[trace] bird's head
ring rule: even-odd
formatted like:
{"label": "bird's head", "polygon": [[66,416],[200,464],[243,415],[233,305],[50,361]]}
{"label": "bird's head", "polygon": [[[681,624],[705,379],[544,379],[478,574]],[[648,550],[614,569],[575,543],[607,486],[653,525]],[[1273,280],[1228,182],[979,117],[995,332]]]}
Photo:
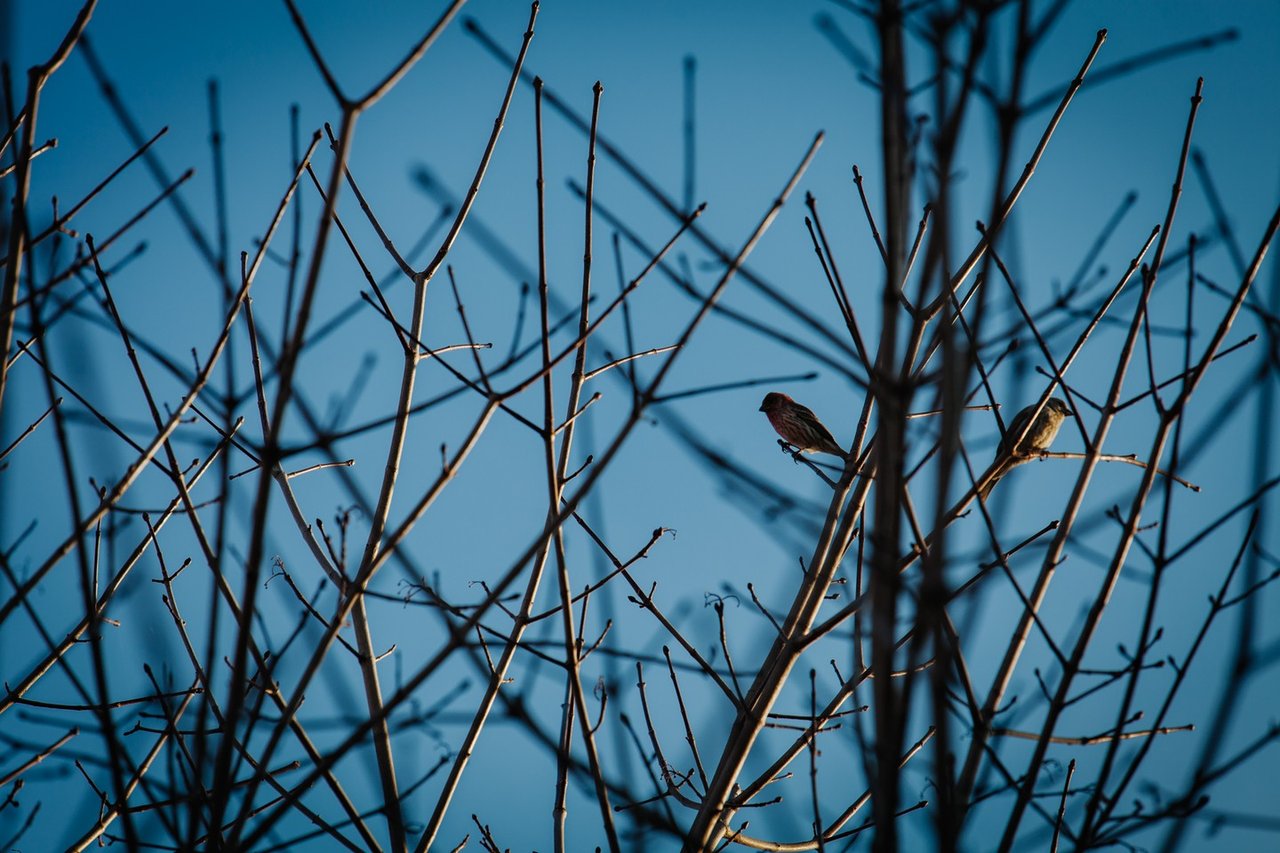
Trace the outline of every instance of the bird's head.
{"label": "bird's head", "polygon": [[1055,397],[1051,397],[1047,402],[1045,408],[1047,411],[1051,411],[1065,418],[1070,416],[1071,411],[1067,404],[1062,399]]}
{"label": "bird's head", "polygon": [[785,394],[778,392],[769,392],[764,398],[759,408],[759,411],[766,412],[773,411],[791,401],[790,398]]}

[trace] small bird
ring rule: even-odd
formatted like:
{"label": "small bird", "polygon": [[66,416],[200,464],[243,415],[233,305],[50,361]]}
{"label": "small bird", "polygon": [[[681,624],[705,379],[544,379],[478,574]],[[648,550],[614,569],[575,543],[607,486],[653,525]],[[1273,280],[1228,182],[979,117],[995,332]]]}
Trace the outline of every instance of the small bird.
{"label": "small bird", "polygon": [[1002,438],[992,465],[1001,465],[1001,469],[983,489],[981,494],[984,501],[1001,477],[1011,469],[1037,455],[1047,451],[1057,435],[1065,419],[1070,416],[1070,409],[1064,401],[1051,396],[1014,450],[1012,444],[1023,432],[1037,405],[1033,404],[1018,412]]}
{"label": "small bird", "polygon": [[779,392],[770,392],[764,398],[759,410],[765,413],[771,425],[784,440],[798,448],[801,452],[812,453],[816,452],[832,454],[846,460],[847,455],[827,429],[810,409],[796,402],[787,395]]}

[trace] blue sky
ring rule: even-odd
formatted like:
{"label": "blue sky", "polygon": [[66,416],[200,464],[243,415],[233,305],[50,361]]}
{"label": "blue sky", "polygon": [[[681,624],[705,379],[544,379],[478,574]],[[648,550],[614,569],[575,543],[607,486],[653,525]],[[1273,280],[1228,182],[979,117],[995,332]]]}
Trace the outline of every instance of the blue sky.
{"label": "blue sky", "polygon": [[[804,230],[802,192],[815,194],[864,329],[875,329],[881,269],[849,176],[857,163],[879,212],[878,102],[815,23],[825,15],[870,54],[867,25],[835,3],[545,2],[525,67],[583,115],[590,109],[592,83],[604,83],[601,132],[674,199],[683,197],[682,87],[685,56],[697,57],[695,200],[709,203],[702,226],[731,251],[745,239],[819,129],[827,136],[813,167],[748,264],[836,329],[836,315]],[[1099,258],[1111,282],[1164,212],[1195,79],[1206,78],[1195,137],[1246,252],[1251,255],[1280,191],[1279,6],[1259,0],[1224,4],[1143,1],[1072,3],[1032,65],[1027,92],[1051,92],[1071,79],[1101,26],[1110,32],[1093,73],[1165,46],[1233,29],[1237,37],[1080,91],[1014,216],[1006,257],[1031,303],[1045,305],[1129,191],[1138,197]],[[231,249],[252,251],[290,174],[289,107],[297,102],[303,134],[339,116],[280,3],[170,4],[136,1],[103,5],[88,28],[91,43],[147,135],[170,126],[157,150],[172,175],[196,168],[182,196],[212,234],[214,185],[208,157],[207,81],[218,80],[225,137]],[[786,608],[806,533],[820,520],[802,508],[769,525],[683,447],[669,420],[674,415],[757,476],[812,502],[823,500],[822,486],[780,454],[757,404],[766,388],[751,387],[667,403],[636,434],[602,484],[605,497],[587,506],[622,554],[635,550],[658,525],[676,529],[641,566],[685,631],[709,647],[717,629],[703,596],[751,580],[771,607]],[[510,72],[455,23],[401,85],[360,120],[350,167],[398,246],[412,245],[441,212],[414,177],[426,168],[454,198],[465,190]],[[480,595],[467,582],[499,573],[539,528],[545,492],[535,437],[511,420],[499,419],[458,482],[405,543],[422,570],[440,572],[447,593],[465,601]],[[478,340],[493,340],[495,363],[510,345],[521,279],[536,269],[532,97],[520,88],[469,226],[450,257]],[[148,249],[119,275],[115,293],[123,314],[177,360],[211,339],[221,321],[216,285],[168,208],[160,208],[114,256],[145,236]],[[847,444],[862,397],[857,385],[791,350],[714,316],[680,359],[667,390],[818,371],[817,379],[778,385],[817,411]],[[133,150],[77,54],[47,87],[37,137],[57,136],[59,147],[36,162],[33,198],[76,199]],[[555,761],[501,725],[483,739],[443,837],[461,838],[472,811],[503,804],[489,819],[514,849],[549,848],[551,796],[524,783],[550,777]],[[361,302],[358,314],[303,364],[306,398],[321,412],[356,391],[349,424],[389,412],[399,381],[398,353],[384,326]],[[349,91],[361,91],[397,60],[434,16],[419,3],[389,2],[363,9],[314,2],[301,4],[321,49]],[[1201,391],[1194,426],[1229,413],[1214,449],[1198,457],[1185,474],[1205,491],[1176,505],[1179,530],[1194,530],[1248,490],[1250,420],[1229,394],[1255,351],[1226,360]],[[585,138],[550,109],[545,126],[549,281],[562,306],[577,302],[583,246],[581,204],[564,183],[585,173]],[[7,543],[37,514],[44,520],[25,557],[37,561],[59,534],[60,480],[44,475],[54,446],[45,434],[0,474],[0,534]],[[118,341],[82,321],[65,327],[55,342],[69,379],[125,422],[141,422],[133,379],[114,367]],[[456,446],[478,400],[464,397],[414,421],[400,494],[415,496],[438,469],[441,442]],[[600,158],[596,199],[655,247],[676,224],[607,157]],[[656,274],[633,300],[638,349],[671,344],[696,306]],[[1009,530],[1034,531],[1061,507],[1051,465],[1028,465],[1005,484]],[[963,137],[956,223],[986,216],[993,132],[979,113]],[[14,5],[13,49],[22,68],[50,52],[79,6],[61,1]],[[79,233],[106,234],[155,194],[155,184],[136,167],[77,219]],[[1196,624],[1233,539],[1226,536],[1205,554],[1214,570],[1201,579],[1187,565],[1160,613],[1171,624]],[[347,310],[364,283],[344,246],[329,247],[315,319],[321,324]],[[1102,574],[1081,545],[1045,619],[1065,633]],[[1144,588],[1124,579],[1098,645],[1101,665],[1115,665],[1115,643],[1132,642]],[[392,604],[380,611],[377,629],[408,660],[432,643],[421,612]],[[463,10],[510,52],[518,46],[528,6],[478,0]],[[980,611],[987,620],[975,665],[984,684],[1017,599],[994,586]],[[737,280],[723,304],[799,336],[830,354],[831,347]],[[581,438],[583,455],[624,418],[629,397],[620,383],[601,379],[604,398]],[[15,372],[2,430],[10,437],[43,405],[35,372]],[[464,340],[444,278],[429,295],[426,328],[429,344]],[[1112,331],[1075,368],[1082,391],[1102,398],[1120,337]],[[345,443],[357,481],[372,495],[380,476],[386,431]],[[1236,811],[1265,812],[1264,755],[1222,789]],[[132,451],[103,436],[83,445],[83,471],[102,480],[117,475]],[[762,653],[769,628],[749,606],[728,611],[741,662]],[[615,645],[657,652],[659,634],[617,597]],[[1203,188],[1189,180],[1172,246],[1213,225]],[[260,322],[278,330],[284,275],[270,261],[253,297]],[[1092,516],[1127,496],[1138,471],[1118,464],[1100,472]],[[351,502],[334,477],[317,477],[308,484],[307,510],[326,518]],[[1140,406],[1116,425],[1115,452],[1143,451],[1154,415]],[[342,213],[375,272],[392,269],[348,195]],[[604,300],[616,288],[609,227],[596,222],[595,278]],[[133,652],[175,641],[160,621],[128,626],[117,648]],[[964,439],[985,460],[998,436],[989,414],[967,420]],[[1231,287],[1235,272],[1220,242],[1203,252],[1204,273]],[[679,246],[703,290],[717,278],[706,254],[688,240]],[[1181,779],[1188,749],[1155,750],[1151,772]],[[558,721],[558,686],[548,677],[531,688],[544,721]],[[272,553],[301,565],[307,558],[295,532],[273,529]],[[1234,736],[1247,742],[1278,697],[1273,684],[1250,697],[1261,708]],[[588,364],[622,353],[623,326],[613,318]],[[1032,115],[1019,136],[1015,172],[1029,153],[1050,111]],[[1180,294],[1152,307],[1157,322],[1178,322],[1184,266],[1169,274]],[[614,661],[596,672],[615,680],[635,716],[631,667]],[[690,687],[710,743],[724,710]],[[594,577],[601,563],[579,536],[575,580]],[[1039,389],[1014,383],[1009,372],[999,379],[1007,410]],[[422,368],[421,399],[452,387],[447,373]],[[498,234],[514,260],[498,264],[474,234]],[[592,802],[580,793],[570,806],[592,844]],[[1232,849],[1264,849],[1273,836],[1238,830]],[[297,606],[275,585],[265,605],[293,620]],[[159,479],[142,483],[134,504],[168,500]],[[302,196],[305,228],[311,228],[320,204],[309,186]],[[439,753],[434,737],[417,733],[422,768]],[[92,808],[77,777],[61,779],[82,810]],[[410,804],[425,819],[435,798],[431,783]],[[960,528],[956,548],[980,547],[979,528]],[[342,708],[349,685],[335,679],[326,698]],[[761,823],[785,834],[803,823],[780,816]],[[1062,729],[1097,730],[1097,719],[1067,717]],[[5,660],[21,657],[15,636],[0,632]],[[1225,303],[1200,290],[1206,323]],[[408,311],[408,289],[402,281],[389,291],[399,310]],[[628,247],[622,265],[633,276],[646,258]],[[1192,696],[1179,711],[1199,720],[1207,709]],[[1243,316],[1228,344],[1259,328]],[[1090,544],[1104,549],[1113,532],[1098,527]],[[1036,690],[1026,667],[1014,692]],[[240,347],[239,381],[248,378],[247,348]],[[181,392],[168,378],[156,380],[172,400]],[[1063,450],[1080,450],[1080,438],[1064,432]],[[381,579],[393,593],[399,569]],[[155,596],[140,582],[130,595]]]}

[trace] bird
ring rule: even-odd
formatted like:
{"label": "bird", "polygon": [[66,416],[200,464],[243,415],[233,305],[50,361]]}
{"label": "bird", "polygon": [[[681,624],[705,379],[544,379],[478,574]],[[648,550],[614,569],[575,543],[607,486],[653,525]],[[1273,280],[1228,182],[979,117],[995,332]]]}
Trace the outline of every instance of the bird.
{"label": "bird", "polygon": [[846,460],[848,455],[836,441],[830,432],[810,409],[796,402],[785,393],[771,392],[764,397],[759,410],[765,413],[771,425],[784,440],[806,453],[828,453]]}
{"label": "bird", "polygon": [[[1037,404],[1030,405],[1018,412],[1000,441],[992,467],[1000,466],[997,473],[980,492],[984,501],[1001,477],[1010,470],[1032,457],[1047,451],[1059,432],[1062,424],[1072,411],[1061,398],[1051,397],[1045,404],[1028,430],[1027,424],[1037,408]],[[1012,443],[1022,436],[1015,449]]]}

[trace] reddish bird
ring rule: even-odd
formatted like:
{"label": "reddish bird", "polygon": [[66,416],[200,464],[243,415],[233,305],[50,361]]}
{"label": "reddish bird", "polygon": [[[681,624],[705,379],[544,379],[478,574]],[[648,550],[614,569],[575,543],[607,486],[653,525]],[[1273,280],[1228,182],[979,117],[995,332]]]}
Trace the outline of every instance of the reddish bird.
{"label": "reddish bird", "polygon": [[784,440],[806,453],[820,452],[835,455],[843,459],[847,458],[847,452],[840,447],[832,435],[810,409],[796,402],[786,394],[771,391],[764,398],[759,410],[765,413],[771,425]]}

